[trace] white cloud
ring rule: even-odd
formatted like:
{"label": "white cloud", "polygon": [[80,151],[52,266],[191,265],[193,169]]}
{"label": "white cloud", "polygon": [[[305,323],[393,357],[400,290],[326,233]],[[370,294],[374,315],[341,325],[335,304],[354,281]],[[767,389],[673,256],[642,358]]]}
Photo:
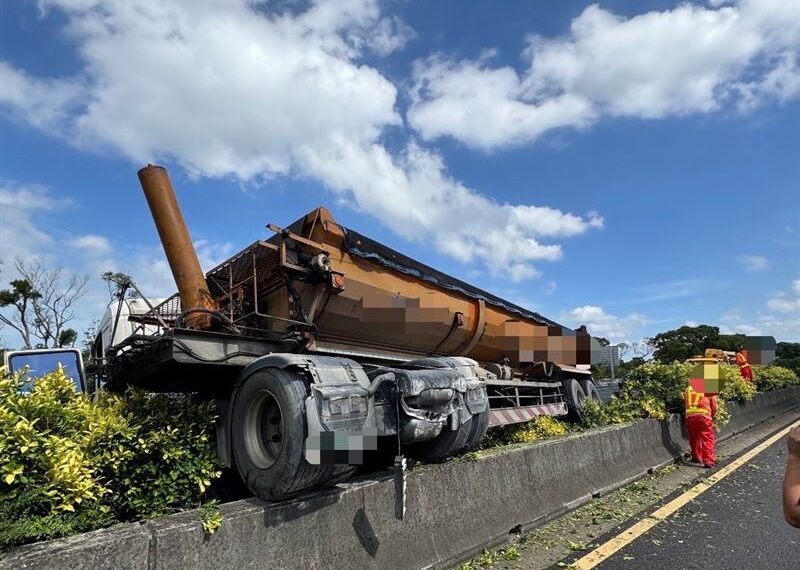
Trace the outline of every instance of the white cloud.
{"label": "white cloud", "polygon": [[50,79],[39,79],[31,77],[26,73],[13,67],[5,61],[0,61],[0,102],[33,126],[43,130],[60,129],[63,122],[68,119],[69,113],[75,106],[83,94],[83,89],[78,82],[72,80]]}
{"label": "white cloud", "polygon": [[397,50],[401,49],[416,36],[415,31],[396,16],[383,18],[379,21],[377,25],[372,31],[367,41],[367,45],[379,55],[385,56]]}
{"label": "white cloud", "polygon": [[583,128],[605,115],[655,119],[669,116],[714,112],[734,107],[745,110],[771,100],[787,101],[800,95],[800,3],[793,0],[740,0],[732,2],[715,2],[708,6],[686,3],[668,11],[652,11],[627,19],[592,4],[571,22],[569,34],[558,38],[529,37],[523,56],[528,65],[522,74],[509,67],[491,68],[486,60],[452,62],[437,56],[416,64],[409,121],[427,140],[449,135],[471,146],[484,149],[536,140],[545,131],[559,127]]}
{"label": "white cloud", "polygon": [[[53,239],[49,234],[42,230],[39,221],[41,214],[65,205],[67,201],[55,198],[44,186],[33,184],[22,184],[14,182],[0,182],[0,259],[6,264],[12,264],[16,256],[28,257],[52,243]],[[2,268],[7,271],[10,267],[6,265]]]}
{"label": "white cloud", "polygon": [[92,234],[88,234],[74,239],[70,242],[71,246],[81,251],[88,252],[95,255],[99,254],[104,255],[110,253],[112,249],[108,239],[106,237]]}
{"label": "white cloud", "polygon": [[768,267],[768,262],[767,257],[755,255],[741,255],[736,259],[744,268],[746,271],[753,272],[765,271]]}
{"label": "white cloud", "polygon": [[591,305],[577,307],[562,316],[562,320],[575,327],[585,324],[589,333],[594,336],[604,337],[614,343],[623,341],[630,342],[636,331],[647,323],[647,316],[637,313],[632,313],[622,317],[607,313],[602,307]]}
{"label": "white cloud", "polygon": [[609,304],[618,305],[624,305],[646,303],[660,302],[682,298],[694,297],[719,287],[721,283],[704,278],[692,278],[652,284],[631,288],[632,293],[620,300]]}
{"label": "white cloud", "polygon": [[772,310],[782,313],[787,313],[800,312],[800,279],[792,281],[791,291],[787,294],[782,294],[772,298],[767,301],[767,307]]}
{"label": "white cloud", "polygon": [[433,245],[437,250],[463,261],[483,263],[491,272],[518,280],[538,275],[534,262],[561,258],[561,245],[542,241],[578,235],[604,224],[599,214],[575,215],[547,207],[498,203],[450,177],[439,155],[410,141],[393,154],[380,141],[385,132],[403,127],[396,108],[397,90],[389,80],[359,60],[369,50],[382,54],[401,47],[413,34],[400,20],[381,16],[377,0],[316,0],[306,11],[271,13],[259,3],[243,0],[184,3],[177,0],[98,1],[42,0],[44,8],[62,10],[68,18],[67,30],[85,64],[81,73],[70,78],[38,79],[6,63],[2,73],[15,88],[2,92],[0,99],[15,116],[83,148],[112,149],[138,163],[175,160],[193,175],[263,181],[275,176],[300,176],[318,179],[341,200],[373,216],[405,238]]}
{"label": "white cloud", "polygon": [[[54,196],[53,192],[41,185],[4,182],[0,186],[0,259],[4,262],[0,269],[0,288],[7,286],[8,282],[18,277],[13,263],[18,257],[26,261],[41,259],[47,268],[63,267],[66,279],[73,275],[89,276],[86,294],[75,306],[76,320],[69,325],[80,331],[85,330],[93,319],[101,316],[110,300],[107,288],[99,276],[105,271],[122,272],[132,276],[144,294],[150,297],[166,297],[177,291],[170,269],[160,245],[144,246],[117,243],[105,236],[94,234],[72,235],[62,230],[50,229],[59,227],[64,207],[77,207],[72,201]],[[217,243],[199,238],[195,243],[201,266],[207,271],[232,255],[235,249],[231,243]],[[18,346],[19,340],[12,329],[5,327],[0,332],[0,346]]]}
{"label": "white cloud", "polygon": [[789,341],[800,342],[800,278],[792,281],[789,292],[780,292],[768,300],[764,309],[755,311],[749,310],[744,314],[739,310],[731,310],[720,318],[720,331],[725,334],[740,333],[751,335],[768,335],[773,336],[779,341]]}
{"label": "white cloud", "polygon": [[584,98],[565,93],[536,102],[526,101],[523,81],[511,67],[492,69],[486,67],[486,60],[453,62],[439,57],[433,57],[415,65],[412,104],[408,112],[409,123],[428,141],[444,136],[451,136],[471,146],[486,149],[507,144],[523,143],[534,140],[547,130],[565,126],[580,127],[587,126],[595,119],[595,112],[590,102]]}

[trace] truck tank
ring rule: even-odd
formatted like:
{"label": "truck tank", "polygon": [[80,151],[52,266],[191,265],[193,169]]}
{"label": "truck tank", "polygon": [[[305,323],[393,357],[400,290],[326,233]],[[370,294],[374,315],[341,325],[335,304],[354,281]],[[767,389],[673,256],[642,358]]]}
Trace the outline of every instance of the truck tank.
{"label": "truck tank", "polygon": [[511,371],[545,377],[553,371],[544,363],[555,363],[562,372],[583,374],[590,363],[590,336],[582,329],[576,331],[427,266],[337,223],[326,208],[318,208],[285,229],[267,226],[277,234],[267,241],[258,241],[207,274],[208,286],[221,310],[233,321],[252,331],[263,331],[292,336],[303,350],[370,357],[404,359],[425,356],[465,356],[483,363],[495,363],[494,373],[510,377]]}

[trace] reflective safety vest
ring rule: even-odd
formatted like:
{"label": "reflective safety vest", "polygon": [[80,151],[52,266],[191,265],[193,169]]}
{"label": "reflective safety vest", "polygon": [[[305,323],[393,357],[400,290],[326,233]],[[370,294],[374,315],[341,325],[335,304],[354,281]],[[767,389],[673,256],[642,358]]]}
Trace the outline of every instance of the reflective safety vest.
{"label": "reflective safety vest", "polygon": [[736,362],[740,369],[741,368],[748,367],[752,366],[747,362],[747,359],[745,355],[741,351],[736,353]]}
{"label": "reflective safety vest", "polygon": [[687,416],[692,415],[703,415],[711,417],[712,415],[710,398],[703,393],[695,391],[690,385],[684,392],[685,406],[685,413]]}

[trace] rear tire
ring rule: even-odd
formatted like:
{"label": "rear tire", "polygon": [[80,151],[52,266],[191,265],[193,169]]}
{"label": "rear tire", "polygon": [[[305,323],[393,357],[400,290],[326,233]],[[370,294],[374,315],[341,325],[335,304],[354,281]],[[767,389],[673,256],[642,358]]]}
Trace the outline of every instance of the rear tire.
{"label": "rear tire", "polygon": [[593,380],[581,380],[579,383],[585,394],[587,399],[593,400],[602,406],[603,401],[598,390]]}
{"label": "rear tire", "polygon": [[583,416],[583,406],[586,399],[586,394],[578,381],[572,378],[567,378],[562,380],[562,384],[564,391],[564,395],[568,410],[568,419],[577,422],[582,420]]}
{"label": "rear tire", "polygon": [[309,464],[304,457],[304,446],[307,430],[305,411],[306,385],[298,375],[281,369],[267,368],[256,372],[244,380],[237,393],[233,404],[232,425],[232,439],[235,461],[240,474],[250,490],[258,497],[269,500],[281,500],[309,488],[322,485],[333,480],[343,469],[332,466],[320,466]]}

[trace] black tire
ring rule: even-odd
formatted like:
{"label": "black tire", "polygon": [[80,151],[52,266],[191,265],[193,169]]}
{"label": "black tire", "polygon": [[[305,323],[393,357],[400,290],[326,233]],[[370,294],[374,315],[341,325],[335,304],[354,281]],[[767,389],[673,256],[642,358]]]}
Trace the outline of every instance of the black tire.
{"label": "black tire", "polygon": [[489,410],[487,409],[486,411],[473,416],[471,421],[472,427],[464,447],[461,451],[461,453],[467,453],[474,450],[478,447],[488,431],[489,421]]}
{"label": "black tire", "polygon": [[429,463],[435,463],[443,461],[448,458],[456,455],[462,451],[472,430],[473,417],[472,417],[455,430],[449,430],[446,425],[440,434],[436,437],[430,440],[418,443],[410,444],[405,447],[406,454],[413,459]]}
{"label": "black tire", "polygon": [[581,380],[579,383],[585,394],[586,398],[594,401],[602,405],[603,402],[598,389],[595,384],[593,380],[590,380]]}
{"label": "black tire", "polygon": [[586,398],[586,394],[578,381],[572,378],[567,378],[562,380],[564,396],[568,409],[568,413],[567,418],[572,421],[581,421],[583,417],[583,405]]}
{"label": "black tire", "polygon": [[242,478],[250,490],[258,497],[269,500],[278,500],[286,498],[306,489],[332,482],[344,469],[333,466],[320,466],[309,464],[304,458],[304,446],[307,430],[305,411],[306,385],[298,375],[281,369],[267,368],[256,372],[245,380],[239,389],[233,407],[232,424],[232,440],[236,465]]}

